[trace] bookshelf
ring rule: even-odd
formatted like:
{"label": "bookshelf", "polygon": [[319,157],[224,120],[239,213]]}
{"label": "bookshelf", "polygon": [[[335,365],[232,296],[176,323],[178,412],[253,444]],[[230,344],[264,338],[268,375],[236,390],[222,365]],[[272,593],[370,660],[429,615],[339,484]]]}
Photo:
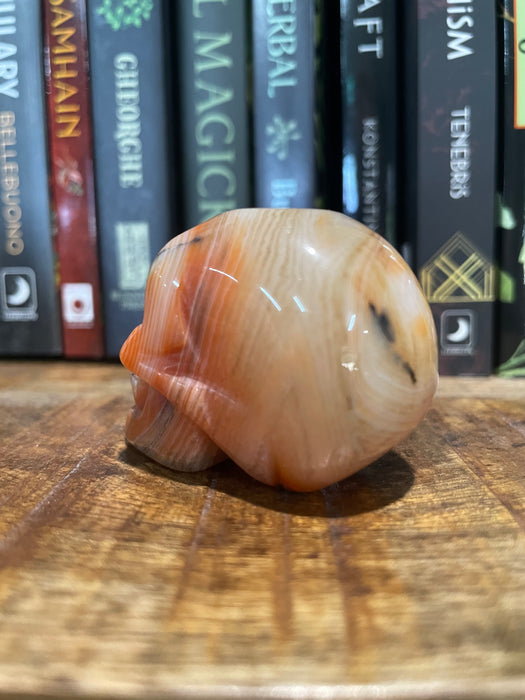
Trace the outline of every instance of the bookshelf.
{"label": "bookshelf", "polygon": [[276,1],[171,3],[167,0],[49,0],[27,4],[21,1],[2,4],[2,34],[6,38],[3,88],[0,92],[0,127],[8,176],[0,179],[1,200],[12,204],[3,210],[0,262],[0,356],[116,357],[123,341],[141,319],[149,264],[169,238],[224,210],[254,206],[311,206],[339,210],[362,221],[396,244],[419,278],[437,322],[441,374],[485,374],[494,371],[524,374],[522,124],[513,123],[523,67],[514,55],[524,19],[511,0],[492,6],[454,0],[422,8],[419,0],[410,0],[401,7],[374,1],[353,4],[308,0],[300,14],[297,3]]}
{"label": "bookshelf", "polygon": [[198,474],[178,474],[153,465],[123,443],[123,425],[132,401],[128,373],[116,362],[0,361],[0,572],[0,699],[23,698],[277,698],[506,699],[523,697],[525,682],[525,620],[523,604],[525,573],[525,380],[443,378],[429,415],[411,435],[381,460],[338,485],[310,494],[295,494],[257,484],[230,463]]}

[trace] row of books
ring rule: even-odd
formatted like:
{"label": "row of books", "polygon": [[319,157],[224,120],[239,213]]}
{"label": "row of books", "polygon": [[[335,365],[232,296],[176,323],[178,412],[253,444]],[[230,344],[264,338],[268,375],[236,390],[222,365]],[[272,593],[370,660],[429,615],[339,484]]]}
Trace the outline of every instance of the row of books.
{"label": "row of books", "polygon": [[340,210],[368,225],[399,248],[418,275],[436,320],[442,374],[525,374],[525,153],[522,145],[525,122],[525,12],[518,2],[479,3],[469,0],[387,2],[383,0],[195,0],[176,3],[163,0],[0,0],[0,186],[2,246],[0,253],[0,354],[99,358],[116,356],[126,335],[141,321],[146,278],[152,258],[171,236],[225,210],[246,206],[323,207]]}
{"label": "row of books", "polygon": [[409,256],[432,309],[438,333],[439,363],[441,374],[488,374],[495,371],[504,376],[525,376],[525,163],[523,145],[525,122],[518,112],[525,96],[525,74],[522,54],[525,35],[525,15],[523,3],[512,0],[485,3],[463,0],[429,3],[410,0],[404,3],[401,18],[405,41],[402,72],[405,90],[403,155],[406,173],[401,214],[406,228]]}
{"label": "row of books", "polygon": [[172,234],[171,207],[172,196],[167,91],[168,84],[164,19],[160,2],[126,2],[71,0],[0,0],[0,140],[2,152],[0,182],[2,245],[0,256],[0,352],[6,355],[61,355],[71,358],[99,358],[116,356],[122,340],[142,316],[145,282],[152,257]]}

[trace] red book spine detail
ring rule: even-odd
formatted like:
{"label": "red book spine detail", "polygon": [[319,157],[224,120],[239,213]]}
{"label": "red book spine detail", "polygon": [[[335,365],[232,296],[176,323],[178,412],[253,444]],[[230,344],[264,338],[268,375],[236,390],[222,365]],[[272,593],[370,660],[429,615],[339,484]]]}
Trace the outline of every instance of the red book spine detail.
{"label": "red book spine detail", "polygon": [[92,152],[92,137],[85,0],[44,0],[44,25],[45,63],[49,137],[51,193],[56,229],[56,245],[58,258],[64,353],[66,357],[101,358],[104,353],[100,282],[98,258]]}

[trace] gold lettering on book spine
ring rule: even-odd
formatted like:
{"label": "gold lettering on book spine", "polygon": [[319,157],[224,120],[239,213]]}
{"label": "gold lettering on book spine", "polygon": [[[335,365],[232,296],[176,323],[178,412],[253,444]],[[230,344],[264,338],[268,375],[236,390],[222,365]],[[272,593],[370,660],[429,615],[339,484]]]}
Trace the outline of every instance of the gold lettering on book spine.
{"label": "gold lettering on book spine", "polygon": [[51,20],[51,34],[53,41],[51,48],[50,59],[54,92],[56,134],[57,138],[73,138],[80,137],[82,133],[80,123],[81,119],[79,105],[73,98],[78,94],[78,88],[69,81],[74,80],[78,77],[78,50],[75,41],[76,28],[70,24],[74,17],[74,12],[63,7],[64,0],[50,0],[49,3],[52,15]]}

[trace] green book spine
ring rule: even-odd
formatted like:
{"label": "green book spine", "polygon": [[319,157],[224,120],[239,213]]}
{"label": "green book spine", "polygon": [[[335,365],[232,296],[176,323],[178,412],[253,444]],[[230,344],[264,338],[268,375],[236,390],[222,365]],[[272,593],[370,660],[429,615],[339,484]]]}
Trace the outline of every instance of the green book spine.
{"label": "green book spine", "polygon": [[166,58],[168,34],[165,30],[165,0],[150,0],[127,7],[125,3],[111,5],[103,0],[88,0],[88,19],[93,117],[95,181],[97,203],[99,252],[102,275],[106,355],[116,357],[126,337],[142,320],[146,280],[153,257],[174,234],[172,220],[171,174],[173,163],[168,135],[167,64]]}
{"label": "green book spine", "polygon": [[176,3],[174,20],[179,94],[180,124],[180,181],[182,226],[185,230],[224,211],[251,206],[251,160],[250,155],[248,87],[247,4],[244,0],[223,0],[219,3],[208,0],[195,0]]}

